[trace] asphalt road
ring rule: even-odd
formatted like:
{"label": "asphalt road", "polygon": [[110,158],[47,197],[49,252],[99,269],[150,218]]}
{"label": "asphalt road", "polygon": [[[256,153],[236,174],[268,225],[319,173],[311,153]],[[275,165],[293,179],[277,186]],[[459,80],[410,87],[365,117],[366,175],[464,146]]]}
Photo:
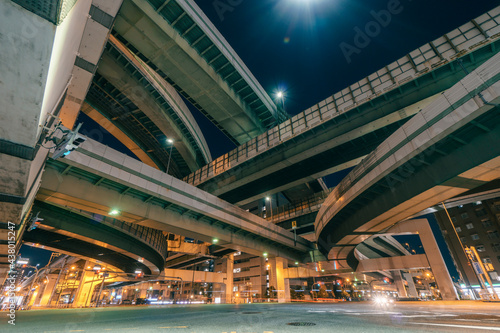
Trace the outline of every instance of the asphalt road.
{"label": "asphalt road", "polygon": [[[282,304],[206,305],[125,306],[93,309],[62,309],[17,311],[14,326],[8,324],[7,312],[1,312],[0,332],[52,333],[73,332],[132,332],[225,333],[332,332],[490,332],[500,331],[500,303],[463,302],[425,302],[397,303],[388,308],[381,308],[367,302],[346,302],[333,304],[305,303]],[[292,326],[293,322],[303,326]]]}

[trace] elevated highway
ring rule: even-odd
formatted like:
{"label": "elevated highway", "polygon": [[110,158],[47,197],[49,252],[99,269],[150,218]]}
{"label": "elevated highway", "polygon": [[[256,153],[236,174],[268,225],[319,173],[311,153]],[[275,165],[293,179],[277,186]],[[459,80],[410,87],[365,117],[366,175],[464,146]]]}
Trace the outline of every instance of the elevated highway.
{"label": "elevated highway", "polygon": [[403,124],[465,76],[461,63],[469,72],[497,53],[500,45],[500,25],[494,21],[496,13],[494,10],[480,18],[478,27],[471,22],[425,45],[323,101],[215,160],[206,166],[184,178],[185,181],[234,204],[241,205],[356,165],[367,155]]}
{"label": "elevated highway", "polygon": [[[82,111],[101,124],[113,135],[129,147],[142,161],[165,171],[170,161],[169,172],[177,177],[181,177],[211,161],[211,155],[204,137],[189,109],[174,88],[137,57],[114,37],[111,35],[99,64],[96,75],[86,97],[86,102]],[[173,139],[173,148],[171,152],[167,139]],[[127,142],[131,140],[136,145],[131,147]]]}
{"label": "elevated highway", "polygon": [[[331,259],[338,260],[341,265],[347,265],[355,246],[376,233],[382,232],[393,225],[445,200],[487,183],[500,177],[500,146],[493,144],[500,141],[500,54],[497,54],[448,90],[394,133],[363,160],[334,190],[323,204],[316,218],[315,227],[319,250]],[[355,268],[356,262],[351,259],[350,266]]]}
{"label": "elevated highway", "polygon": [[36,229],[26,232],[23,241],[42,245],[47,249],[93,260],[101,261],[127,273],[133,278],[135,270],[139,269],[151,278],[157,277],[163,272],[167,250],[167,241],[161,231],[120,221],[109,217],[70,210],[50,204],[36,201],[32,209],[37,212],[39,217],[44,219]]}
{"label": "elevated highway", "polygon": [[126,221],[185,236],[241,251],[261,255],[265,252],[269,254],[301,261],[307,257],[312,249],[312,243],[299,237],[295,246],[293,233],[285,230],[256,216],[175,178],[101,144],[89,139],[80,148],[63,159],[55,161],[49,160],[43,177],[42,184],[37,196],[39,200],[79,209],[103,215],[107,215],[113,209],[120,210],[120,218]]}
{"label": "elevated highway", "polygon": [[137,0],[125,0],[119,13],[114,28],[114,35],[154,70],[206,116],[235,144],[242,144],[262,133],[268,128],[286,119],[286,114],[279,110],[271,99],[218,31],[192,0],[155,1]]}

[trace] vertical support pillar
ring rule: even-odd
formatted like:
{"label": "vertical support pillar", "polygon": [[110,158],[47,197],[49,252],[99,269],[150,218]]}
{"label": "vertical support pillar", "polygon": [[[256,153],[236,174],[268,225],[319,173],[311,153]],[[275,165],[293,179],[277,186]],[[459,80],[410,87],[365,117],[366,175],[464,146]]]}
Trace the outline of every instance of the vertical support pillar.
{"label": "vertical support pillar", "polygon": [[289,301],[291,300],[290,289],[290,280],[288,279],[284,279],[285,293],[285,301]]}
{"label": "vertical support pillar", "polygon": [[[54,290],[57,286],[56,284],[58,280],[58,274],[49,274],[48,277],[48,281],[49,282],[45,283],[45,287],[42,296],[40,300],[39,306],[50,306],[49,302]],[[45,277],[44,280],[46,280]]]}
{"label": "vertical support pillar", "polygon": [[398,291],[399,297],[408,297],[408,296],[405,285],[404,284],[400,269],[396,271],[392,271],[392,275]]}
{"label": "vertical support pillar", "polygon": [[457,300],[458,296],[446,265],[431,228],[427,219],[416,219],[414,220],[410,220],[400,223],[387,231],[390,232],[398,233],[407,232],[417,232],[419,235],[425,252],[431,269],[433,273],[443,299],[444,300]]}
{"label": "vertical support pillar", "polygon": [[[90,304],[92,295],[95,288],[98,284],[100,279],[96,276],[94,271],[85,271],[84,276],[81,281],[82,285],[79,293],[75,298],[73,302],[73,307],[83,307]],[[86,302],[88,298],[88,303]]]}
{"label": "vertical support pillar", "polygon": [[[274,287],[277,292],[277,297],[279,304],[290,300],[289,283],[285,284],[284,272],[284,268],[288,268],[288,263],[286,259],[278,257],[269,259],[270,268],[269,275],[270,287]],[[287,295],[288,293],[288,299]]]}
{"label": "vertical support pillar", "polygon": [[225,303],[229,304],[233,302],[233,278],[234,260],[234,256],[235,255],[231,254],[224,258],[223,267],[223,273],[226,273],[225,284]]}
{"label": "vertical support pillar", "polygon": [[408,272],[404,272],[403,275],[408,284],[408,296],[413,297],[418,297],[418,293],[415,286],[413,278],[413,274]]}

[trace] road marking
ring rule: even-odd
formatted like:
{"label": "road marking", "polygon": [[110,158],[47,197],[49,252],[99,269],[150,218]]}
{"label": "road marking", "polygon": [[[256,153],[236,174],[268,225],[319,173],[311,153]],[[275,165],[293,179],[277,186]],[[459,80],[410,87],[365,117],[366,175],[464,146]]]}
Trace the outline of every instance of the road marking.
{"label": "road marking", "polygon": [[308,312],[319,313],[324,313],[327,311],[323,310],[308,310]]}
{"label": "road marking", "polygon": [[83,332],[86,330],[71,330],[68,332]]}
{"label": "road marking", "polygon": [[165,327],[157,327],[160,328],[188,328],[188,326],[167,326]]}
{"label": "road marking", "polygon": [[433,317],[457,317],[457,315],[451,314],[437,314],[433,315],[401,315],[397,317],[406,318],[415,318],[426,317],[424,318]]}
{"label": "road marking", "polygon": [[500,331],[500,327],[488,327],[482,326],[462,325],[444,324],[430,323],[426,323],[408,322],[412,324],[423,325],[439,326],[450,327],[463,328],[472,329],[490,330],[494,331]]}

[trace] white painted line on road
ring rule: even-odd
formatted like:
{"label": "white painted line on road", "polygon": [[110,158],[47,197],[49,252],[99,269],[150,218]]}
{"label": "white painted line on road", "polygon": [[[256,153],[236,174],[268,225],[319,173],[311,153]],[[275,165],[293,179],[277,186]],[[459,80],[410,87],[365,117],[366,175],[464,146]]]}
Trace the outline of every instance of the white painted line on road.
{"label": "white painted line on road", "polygon": [[308,310],[308,312],[321,313],[323,313],[327,311],[325,310]]}
{"label": "white painted line on road", "polygon": [[447,327],[452,327],[468,329],[476,329],[485,330],[500,331],[500,327],[490,327],[482,326],[462,325],[445,324],[429,323],[423,323],[411,322],[407,322],[411,324],[424,325],[438,326]]}
{"label": "white painted line on road", "polygon": [[398,317],[407,318],[419,318],[423,317],[427,318],[432,317],[455,317],[458,315],[450,314],[437,314],[433,315],[402,315]]}

